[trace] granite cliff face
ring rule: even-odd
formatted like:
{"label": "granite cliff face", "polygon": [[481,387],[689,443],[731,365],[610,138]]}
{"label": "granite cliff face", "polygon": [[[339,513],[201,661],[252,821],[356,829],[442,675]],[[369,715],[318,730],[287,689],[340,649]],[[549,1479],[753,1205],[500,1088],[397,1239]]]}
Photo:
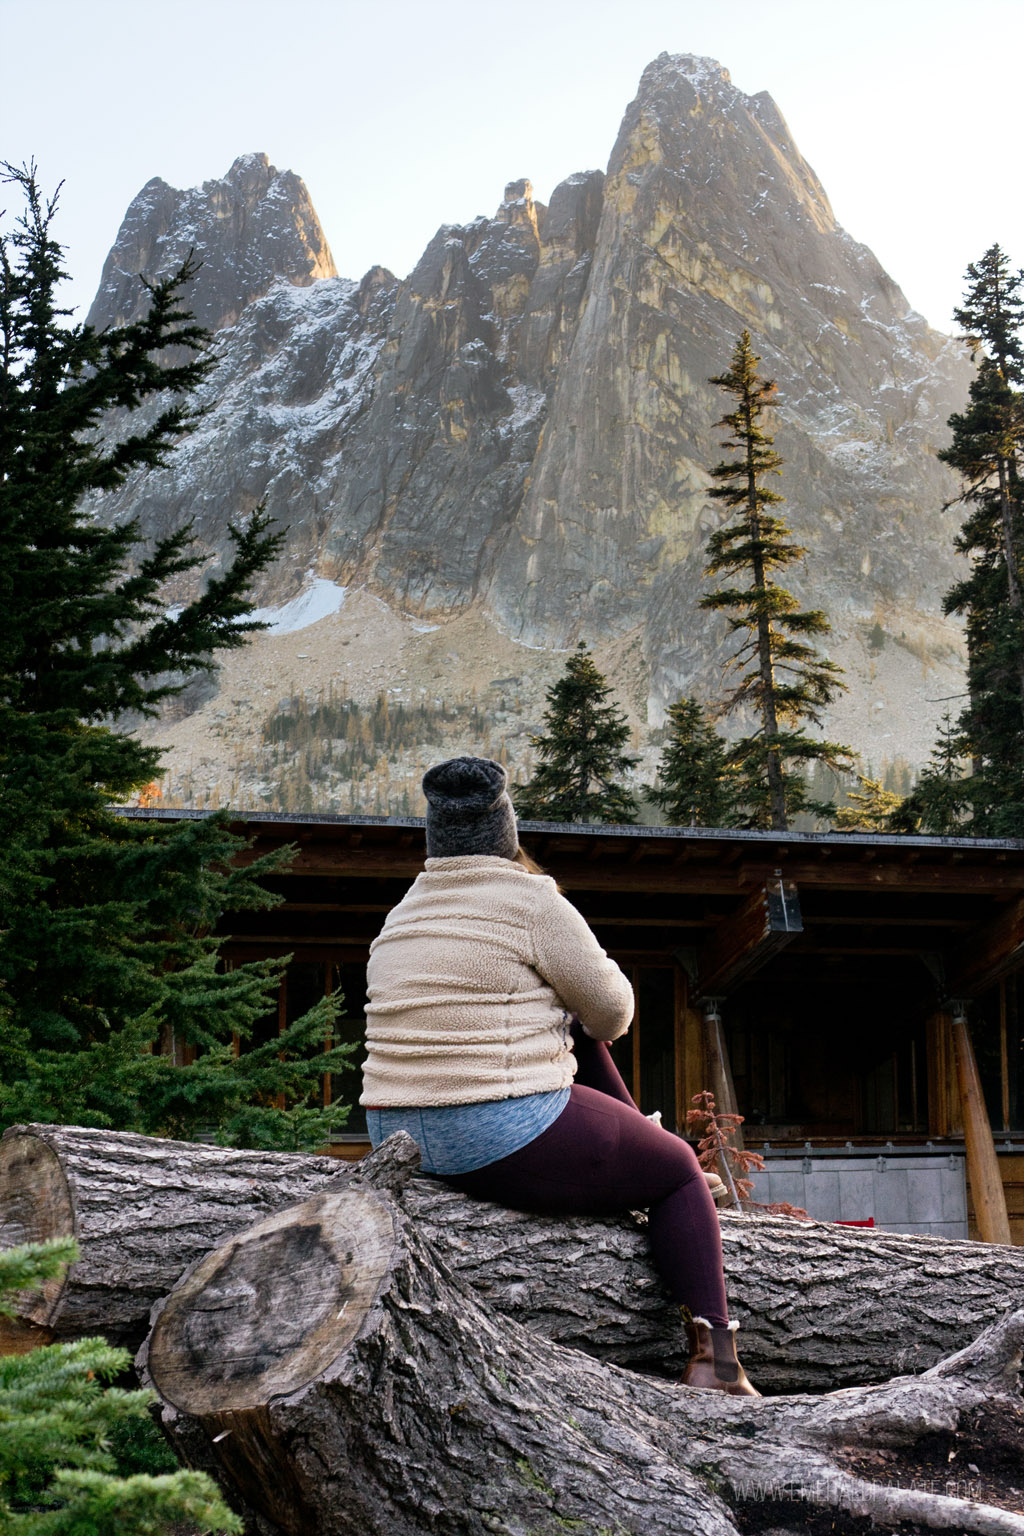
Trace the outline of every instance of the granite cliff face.
{"label": "granite cliff face", "polygon": [[[224,179],[183,194],[153,180],[130,206],[89,318],[110,325],[138,311],[138,272],[164,273],[193,247],[204,262],[192,301],[201,320],[217,331],[217,367],[206,388],[209,415],[167,468],[140,478],[102,504],[104,517],[135,513],[156,534],[191,516],[211,553],[225,550],[227,524],[262,498],[289,529],[289,553],[260,596],[274,611],[325,578],[390,611],[393,672],[408,696],[486,688],[499,653],[518,675],[520,707],[506,711],[502,739],[513,743],[538,719],[542,684],[561,667],[561,652],[581,636],[595,645],[642,734],[682,689],[717,695],[724,628],[698,611],[704,540],[722,514],[707,500],[708,467],[720,458],[722,395],[706,381],[726,367],[739,330],[747,327],[781,398],[774,428],[791,524],[812,553],[792,583],[803,600],[828,610],[836,630],[832,655],[847,667],[851,688],[829,725],[878,763],[926,756],[939,703],[961,686],[960,634],[939,612],[954,573],[953,514],[940,511],[956,487],[934,456],[970,379],[962,346],[930,330],[871,254],[837,226],[825,195],[768,95],[745,97],[712,60],[663,55],[646,70],[607,169],[568,177],[543,207],[526,180],[511,182],[494,217],[441,228],[405,281],[377,267],[356,284],[339,278],[303,183],[255,155],[238,160]],[[351,596],[334,616],[330,650],[295,688],[342,683],[356,696],[382,683],[341,655]],[[247,693],[237,668],[230,686]]]}
{"label": "granite cliff face", "polygon": [[205,182],[201,187],[180,192],[155,176],[132,201],[101,274],[100,287],[86,321],[99,328],[131,322],[147,309],[147,297],[138,275],[163,276],[178,268],[191,252],[201,267],[189,293],[189,304],[200,323],[212,330],[233,325],[246,305],[264,294],[278,277],[301,286],[338,275],[328,246],[303,181],[291,171],[279,172],[262,153],[239,156],[223,179]]}
{"label": "granite cliff face", "polygon": [[950,477],[934,458],[949,413],[963,398],[966,374],[961,348],[930,331],[871,255],[837,226],[823,189],[798,152],[770,97],[744,97],[711,61],[662,57],[647,70],[611,157],[585,306],[551,398],[547,427],[526,494],[503,547],[486,595],[503,622],[534,643],[563,643],[572,617],[583,634],[624,631],[644,613],[644,649],[657,705],[696,682],[710,687],[708,620],[695,611],[706,536],[722,514],[707,502],[708,467],[723,456],[715,424],[727,401],[707,380],[724,369],[739,330],[749,328],[765,374],[778,382],[781,406],[774,424],[791,524],[813,553],[794,582],[803,596],[828,610],[838,631],[877,615],[892,621],[904,603],[936,613],[950,575],[952,522],[936,512],[953,492]]}

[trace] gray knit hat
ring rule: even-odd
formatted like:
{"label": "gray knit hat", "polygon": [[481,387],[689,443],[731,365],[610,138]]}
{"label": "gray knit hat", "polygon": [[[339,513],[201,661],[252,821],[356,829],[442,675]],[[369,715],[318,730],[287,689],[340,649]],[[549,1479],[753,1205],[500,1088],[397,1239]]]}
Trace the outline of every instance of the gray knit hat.
{"label": "gray knit hat", "polygon": [[519,849],[515,813],[507,791],[507,772],[501,765],[493,760],[471,757],[457,757],[433,766],[421,782],[427,801],[426,834],[427,856],[440,858],[473,855],[489,855],[512,859]]}

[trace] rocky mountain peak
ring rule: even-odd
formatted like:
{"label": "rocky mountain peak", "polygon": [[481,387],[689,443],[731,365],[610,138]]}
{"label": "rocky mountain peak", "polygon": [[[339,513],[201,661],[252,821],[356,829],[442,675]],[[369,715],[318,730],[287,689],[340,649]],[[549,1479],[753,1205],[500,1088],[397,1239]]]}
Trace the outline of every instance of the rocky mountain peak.
{"label": "rocky mountain peak", "polygon": [[303,180],[289,170],[279,171],[262,152],[238,156],[224,177],[204,182],[200,187],[180,191],[159,178],[150,180],[131,203],[103,269],[100,286],[87,320],[97,328],[128,323],[146,311],[148,301],[139,275],[158,279],[175,270],[191,252],[202,265],[189,294],[189,305],[199,321],[213,331],[235,323],[244,306],[263,295],[278,278],[302,286],[337,275],[329,246]]}
{"label": "rocky mountain peak", "polygon": [[730,72],[718,61],[708,56],[688,54],[672,54],[664,51],[643,70],[637,96],[654,93],[663,88],[672,78],[681,77],[688,81],[697,89],[713,91],[723,86],[728,87],[733,94],[737,94],[732,86]]}
{"label": "rocky mountain peak", "polygon": [[[724,371],[744,327],[780,395],[772,420],[793,536],[811,551],[790,582],[801,604],[826,609],[835,625],[829,654],[848,670],[851,688],[825,721],[830,734],[863,750],[875,767],[900,755],[925,760],[941,699],[962,687],[962,635],[942,613],[942,595],[956,577],[954,479],[935,456],[966,396],[970,367],[957,343],[930,330],[869,251],[843,231],[770,95],[744,95],[714,59],[664,53],[647,68],[624,118],[607,170],[569,175],[542,207],[525,178],[509,181],[494,216],[440,228],[407,279],[373,267],[360,284],[339,280],[303,182],[257,155],[240,157],[224,177],[184,193],[154,179],[128,209],[91,318],[115,324],[139,304],[138,272],[167,272],[193,247],[205,262],[190,300],[207,324],[230,325],[201,399],[209,409],[181,455],[104,499],[103,517],[137,516],[148,533],[164,534],[189,519],[212,554],[225,551],[228,527],[260,500],[288,531],[288,555],[258,594],[273,609],[319,580],[363,594],[337,611],[337,647],[297,645],[291,691],[307,689],[306,664],[365,699],[386,680],[396,698],[453,697],[509,673],[523,697],[501,720],[502,741],[460,741],[458,749],[514,750],[540,722],[542,684],[578,637],[587,640],[628,706],[639,740],[683,691],[718,698],[728,645],[724,622],[700,609],[707,536],[724,514],[708,497],[710,467],[722,458],[722,394],[709,380]],[[403,658],[371,646],[365,672],[351,664],[361,623],[374,608]]]}
{"label": "rocky mountain peak", "polygon": [[537,214],[533,196],[532,184],[526,177],[506,183],[503,200],[494,218],[508,225],[521,223],[530,225],[536,234],[537,224]]}
{"label": "rocky mountain peak", "polygon": [[609,167],[609,176],[635,184],[653,165],[688,181],[691,193],[704,201],[719,194],[721,177],[735,178],[763,194],[761,205],[782,219],[808,214],[822,230],[837,227],[829,201],[815,173],[803,158],[778,107],[766,91],[750,97],[733,85],[728,70],[706,56],[661,54],[643,73],[637,95],[626,112]]}

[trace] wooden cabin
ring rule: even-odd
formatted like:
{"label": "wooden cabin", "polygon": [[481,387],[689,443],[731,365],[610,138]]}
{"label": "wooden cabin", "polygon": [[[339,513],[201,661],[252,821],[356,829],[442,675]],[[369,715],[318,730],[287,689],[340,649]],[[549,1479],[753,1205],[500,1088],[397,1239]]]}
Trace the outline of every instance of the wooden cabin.
{"label": "wooden cabin", "polygon": [[[807,1207],[812,1215],[966,1234],[985,1226],[984,1158],[977,1145],[981,1122],[1005,1192],[1013,1241],[1024,1243],[1024,841],[522,823],[522,843],[557,881],[634,983],[637,1005],[634,1027],[614,1053],[640,1107],[682,1132],[692,1097],[706,1087],[744,1116],[744,1143],[768,1157],[772,1199],[816,1177],[826,1206],[839,1198],[828,1178],[846,1173],[843,1211]],[[236,824],[257,855],[290,843],[297,851],[289,869],[269,882],[284,900],[272,911],[231,915],[223,954],[228,964],[283,953],[291,956],[276,1015],[264,1021],[266,1035],[297,1017],[328,989],[346,997],[340,1035],[361,1041],[368,945],[421,867],[424,854],[423,820],[355,816],[252,814]],[[341,1155],[362,1155],[365,1122],[355,1107],[335,1143]],[[324,1102],[352,1104],[359,1094],[357,1072],[324,1082]],[[869,1209],[905,1186],[922,1219]],[[958,1210],[951,1187],[959,1182],[971,1209]],[[924,1177],[929,1166],[945,1170],[943,1188]],[[190,816],[204,813],[146,811],[127,814]]]}

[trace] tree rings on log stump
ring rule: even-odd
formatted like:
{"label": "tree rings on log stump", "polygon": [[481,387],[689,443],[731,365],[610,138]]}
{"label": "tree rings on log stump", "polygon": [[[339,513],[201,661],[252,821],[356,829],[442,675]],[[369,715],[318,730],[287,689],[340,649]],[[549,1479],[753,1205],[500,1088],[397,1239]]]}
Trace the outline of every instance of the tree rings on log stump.
{"label": "tree rings on log stump", "polygon": [[[71,1194],[60,1162],[51,1148],[34,1135],[13,1134],[5,1138],[0,1166],[0,1246],[10,1247],[72,1236],[75,1230]],[[49,1324],[59,1308],[66,1281],[66,1271],[19,1298],[17,1318],[0,1315],[0,1354],[23,1353],[52,1341],[53,1334]]]}
{"label": "tree rings on log stump", "polygon": [[168,1294],[185,1270],[249,1224],[298,1200],[304,1200],[350,1175],[333,1158],[227,1148],[79,1127],[28,1125],[9,1128],[0,1140],[0,1247],[73,1235],[80,1253],[62,1281],[17,1301],[17,1324],[0,1335],[0,1354],[18,1347],[12,1337],[44,1327],[51,1337],[34,1336],[33,1343],[101,1335],[111,1343],[136,1350],[148,1331],[153,1304]]}
{"label": "tree rings on log stump", "polygon": [[296,1391],[322,1373],[349,1346],[378,1295],[394,1251],[395,1233],[391,1212],[371,1190],[354,1188],[319,1196],[259,1223],[201,1261],[171,1294],[156,1323],[149,1346],[148,1371],[161,1397],[180,1411],[198,1418],[259,1408]]}

